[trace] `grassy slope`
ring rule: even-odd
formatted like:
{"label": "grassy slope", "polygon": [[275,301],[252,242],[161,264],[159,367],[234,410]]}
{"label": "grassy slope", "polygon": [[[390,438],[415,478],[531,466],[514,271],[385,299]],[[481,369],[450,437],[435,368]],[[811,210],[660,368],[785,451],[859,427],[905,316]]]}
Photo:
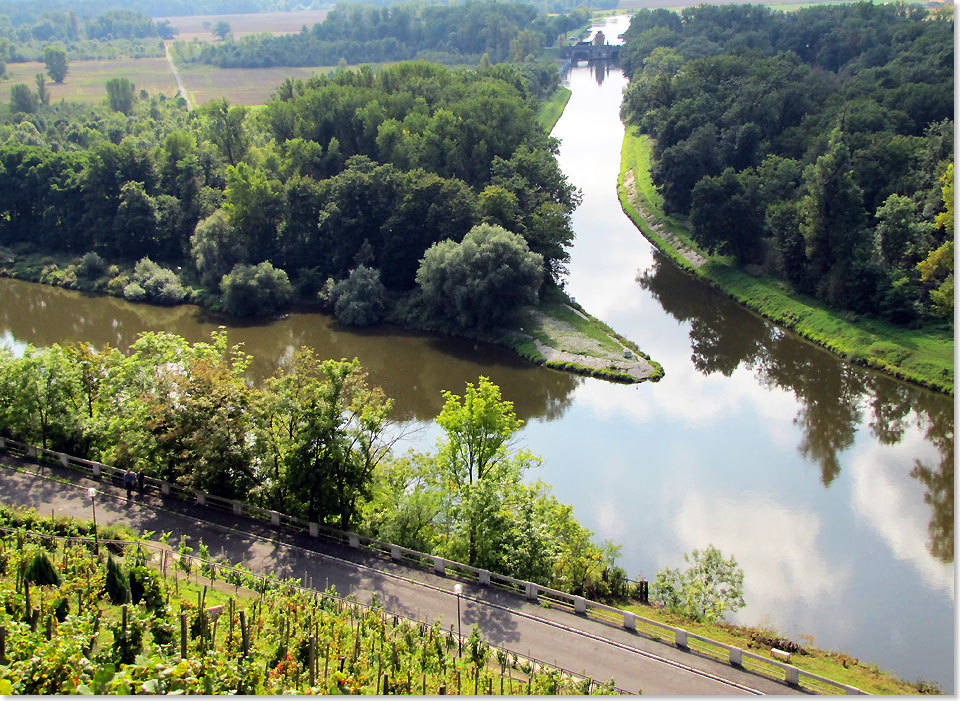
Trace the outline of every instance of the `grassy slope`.
{"label": "grassy slope", "polygon": [[[871,694],[917,694],[919,690],[917,686],[899,679],[891,673],[879,670],[876,665],[870,664],[843,653],[826,651],[815,648],[812,639],[799,641],[807,654],[793,654],[790,663],[805,671],[856,687]],[[732,625],[722,622],[712,624],[700,623],[669,613],[662,609],[638,604],[630,604],[622,607],[645,618],[682,628],[715,641],[739,647],[757,654],[770,656],[770,645],[766,642],[759,642],[756,638],[776,639],[781,636],[772,631]]]}
{"label": "grassy slope", "polygon": [[[907,329],[872,318],[859,318],[853,314],[830,309],[816,300],[789,292],[780,280],[770,277],[754,277],[737,268],[725,257],[713,256],[697,271],[646,224],[621,189],[620,196],[622,207],[646,237],[681,266],[713,284],[734,299],[764,316],[848,360],[945,393],[953,395],[954,355],[953,331],[945,326],[929,326],[919,329]],[[650,179],[650,147],[648,138],[630,128],[625,136],[622,152],[620,184],[626,171],[633,170],[639,196],[654,219],[661,222],[692,248],[697,249],[681,221],[661,213],[662,202]]]}
{"label": "grassy slope", "polygon": [[561,116],[566,105],[572,93],[569,89],[559,85],[548,100],[542,103],[538,111],[537,120],[540,125],[548,134],[551,133],[555,125]]}

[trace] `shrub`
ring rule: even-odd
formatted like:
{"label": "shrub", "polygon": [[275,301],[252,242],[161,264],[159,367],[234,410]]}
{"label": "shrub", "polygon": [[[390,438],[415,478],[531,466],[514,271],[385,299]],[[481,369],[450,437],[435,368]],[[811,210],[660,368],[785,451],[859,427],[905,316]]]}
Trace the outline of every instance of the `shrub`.
{"label": "shrub", "polygon": [[[145,300],[147,296],[146,292],[140,284],[136,282],[131,282],[123,287],[123,296],[127,301],[136,302],[140,302]],[[108,283],[108,289],[110,289],[110,285]]]}
{"label": "shrub", "polygon": [[60,585],[60,578],[54,566],[45,552],[41,550],[37,552],[26,569],[24,576],[27,581],[40,585]]}
{"label": "shrub", "polygon": [[379,270],[360,265],[349,273],[348,278],[335,284],[331,291],[331,300],[336,318],[346,324],[358,326],[369,326],[380,322],[383,318],[386,307],[386,290],[381,281]]}
{"label": "shrub", "polygon": [[120,566],[116,563],[112,557],[108,557],[105,586],[109,599],[112,604],[118,605],[126,603],[130,600],[130,594],[129,585],[121,570]]}
{"label": "shrub", "polygon": [[271,314],[289,303],[292,297],[292,288],[285,271],[274,267],[268,262],[263,262],[256,266],[237,264],[229,274],[223,276],[221,282],[222,298],[225,310],[232,315],[247,316],[257,314]]}
{"label": "shrub", "polygon": [[[160,266],[145,256],[136,264],[133,279],[144,292],[146,298],[153,302],[160,304],[173,305],[182,302],[186,294],[178,278],[174,272]],[[124,289],[124,296],[132,301],[140,301],[131,299],[127,294],[128,287]],[[131,291],[136,295],[136,287]]]}
{"label": "shrub", "polygon": [[106,272],[107,268],[105,261],[95,252],[92,251],[85,254],[81,259],[77,267],[77,272],[79,276],[92,280],[99,278]]}

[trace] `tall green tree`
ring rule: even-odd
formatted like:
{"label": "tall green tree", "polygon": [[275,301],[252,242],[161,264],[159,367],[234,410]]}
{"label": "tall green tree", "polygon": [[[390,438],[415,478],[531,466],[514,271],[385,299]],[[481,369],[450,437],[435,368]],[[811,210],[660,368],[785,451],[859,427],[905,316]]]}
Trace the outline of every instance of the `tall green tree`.
{"label": "tall green tree", "polygon": [[58,84],[63,83],[68,72],[68,62],[66,52],[62,47],[54,45],[49,45],[44,48],[43,55],[43,59],[47,73],[54,82]]}
{"label": "tall green tree", "polygon": [[246,108],[239,106],[230,107],[229,101],[224,97],[206,102],[199,110],[203,120],[205,137],[215,145],[223,158],[230,165],[237,165],[245,156],[250,144],[250,139],[245,126]]}
{"label": "tall green tree", "polygon": [[123,114],[128,115],[132,112],[135,99],[135,87],[133,83],[126,78],[119,77],[111,79],[106,82],[107,99],[110,109]]}
{"label": "tall green tree", "polygon": [[10,93],[10,106],[11,112],[31,113],[36,112],[38,106],[38,102],[36,97],[26,84],[20,83],[12,86]]}
{"label": "tall green tree", "polygon": [[468,564],[489,563],[494,538],[502,519],[503,496],[519,483],[524,470],[536,461],[529,453],[509,454],[508,443],[523,422],[515,416],[512,402],[502,399],[500,388],[482,375],[477,385],[468,382],[463,398],[446,390],[443,394],[445,402],[437,421],[447,437],[438,446],[437,464],[441,483],[449,486],[448,509],[463,526]]}
{"label": "tall green tree", "polygon": [[434,245],[427,250],[417,274],[417,281],[422,291],[424,303],[432,313],[462,329],[489,330],[519,306],[536,303],[543,278],[543,257],[530,251],[522,237],[497,226],[482,224],[471,229],[460,244],[449,240]]}
{"label": "tall green tree", "polygon": [[368,386],[365,373],[357,361],[319,361],[311,349],[302,348],[267,381],[258,410],[259,421],[256,437],[264,500],[275,508],[313,520],[334,524],[347,531],[357,523],[362,503],[369,498],[375,468],[389,455],[391,443],[388,434],[392,401],[385,398],[381,390]]}

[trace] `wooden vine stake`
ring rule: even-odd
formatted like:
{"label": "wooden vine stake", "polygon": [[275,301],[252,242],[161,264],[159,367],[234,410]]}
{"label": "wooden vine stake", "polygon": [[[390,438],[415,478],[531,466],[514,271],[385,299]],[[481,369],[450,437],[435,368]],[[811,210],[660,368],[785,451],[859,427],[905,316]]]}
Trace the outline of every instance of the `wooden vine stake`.
{"label": "wooden vine stake", "polygon": [[181,640],[181,659],[187,659],[187,614],[181,611],[180,616]]}
{"label": "wooden vine stake", "polygon": [[309,640],[309,678],[311,687],[315,686],[315,675],[316,653],[316,637],[311,634]]}

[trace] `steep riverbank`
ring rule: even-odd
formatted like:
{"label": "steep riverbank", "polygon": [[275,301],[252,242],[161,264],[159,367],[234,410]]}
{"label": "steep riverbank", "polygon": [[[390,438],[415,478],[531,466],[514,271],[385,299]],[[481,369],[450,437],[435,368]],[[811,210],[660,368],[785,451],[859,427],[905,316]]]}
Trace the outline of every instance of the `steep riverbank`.
{"label": "steep riverbank", "polygon": [[853,363],[875,369],[901,379],[952,395],[954,382],[954,342],[952,330],[943,326],[929,326],[919,329],[906,329],[877,320],[827,308],[815,300],[789,292],[782,281],[769,276],[753,275],[736,266],[726,257],[708,255],[698,249],[684,223],[663,213],[659,196],[650,179],[650,141],[633,127],[626,130],[623,144],[618,192],[622,208],[647,239],[684,269],[708,282],[744,306]]}

